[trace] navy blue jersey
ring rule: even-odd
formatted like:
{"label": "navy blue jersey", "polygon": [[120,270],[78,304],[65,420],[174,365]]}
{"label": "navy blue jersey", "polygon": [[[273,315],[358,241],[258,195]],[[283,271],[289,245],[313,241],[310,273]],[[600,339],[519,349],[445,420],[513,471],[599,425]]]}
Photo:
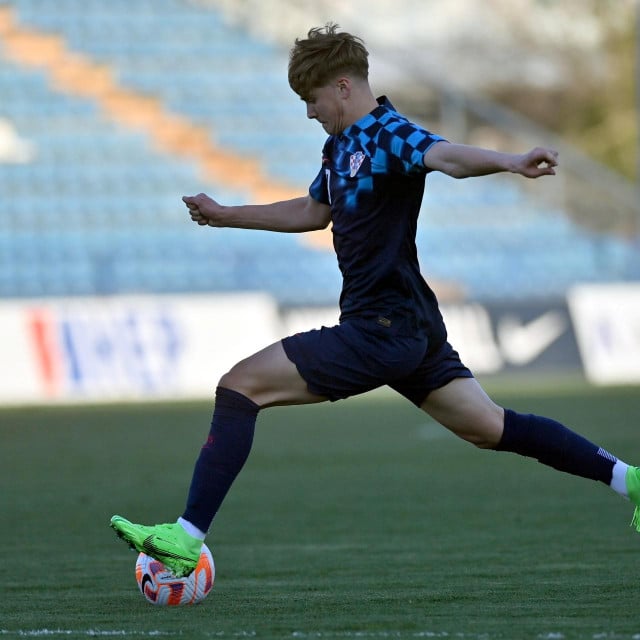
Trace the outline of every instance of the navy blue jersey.
{"label": "navy blue jersey", "polygon": [[415,242],[417,222],[422,200],[427,170],[423,162],[423,155],[430,146],[443,139],[412,123],[396,111],[387,98],[378,98],[379,106],[338,135],[331,135],[324,144],[322,166],[309,191],[312,198],[330,206],[334,246],[343,278],[343,286],[340,298],[341,322],[353,316],[378,317],[381,324],[395,325],[408,332],[425,332],[436,346],[447,337],[435,296],[421,275]]}

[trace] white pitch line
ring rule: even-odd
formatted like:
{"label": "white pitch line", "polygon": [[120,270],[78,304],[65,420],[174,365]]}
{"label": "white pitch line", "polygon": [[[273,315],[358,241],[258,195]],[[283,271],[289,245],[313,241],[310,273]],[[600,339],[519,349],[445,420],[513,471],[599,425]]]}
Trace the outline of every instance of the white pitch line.
{"label": "white pitch line", "polygon": [[179,633],[165,632],[157,630],[147,631],[106,630],[96,630],[92,629],[84,630],[54,629],[11,630],[0,629],[0,636],[33,637],[74,636],[99,637],[129,637],[133,636],[142,637],[167,637],[183,635]]}
{"label": "white pitch line", "polygon": [[[392,639],[433,639],[444,638],[452,640],[491,640],[491,634],[487,633],[432,631],[395,631],[391,630],[369,631],[303,631],[297,630],[287,634],[282,634],[282,637],[289,637],[296,640],[316,640],[351,638],[359,640]],[[169,632],[158,630],[140,631],[87,629],[83,630],[58,629],[10,630],[0,628],[0,637],[34,638],[63,636],[70,637],[105,638],[127,638],[131,637],[142,638],[184,637],[182,632]],[[219,631],[198,633],[198,637],[225,638],[251,638],[260,637],[260,632],[252,630],[231,632]],[[640,633],[620,634],[613,632],[600,632],[583,637],[593,640],[640,640]],[[536,640],[564,640],[567,636],[561,632],[544,632],[535,636]]]}

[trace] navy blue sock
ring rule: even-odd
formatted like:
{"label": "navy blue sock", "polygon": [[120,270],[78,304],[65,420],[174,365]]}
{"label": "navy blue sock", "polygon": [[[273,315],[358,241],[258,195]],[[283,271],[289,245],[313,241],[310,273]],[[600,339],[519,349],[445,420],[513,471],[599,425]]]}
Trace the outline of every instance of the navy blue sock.
{"label": "navy blue sock", "polygon": [[207,532],[211,523],[233,482],[247,460],[252,445],[256,421],[260,407],[247,397],[235,391],[222,387],[218,387],[210,432],[196,462],[187,501],[187,507],[182,517],[190,522],[203,532]]}
{"label": "navy blue sock", "polygon": [[606,451],[554,420],[530,414],[524,415],[505,409],[504,430],[502,438],[495,450],[510,451],[524,456],[536,458],[539,462],[570,474],[603,482],[608,485],[611,481],[613,467],[617,459]]}

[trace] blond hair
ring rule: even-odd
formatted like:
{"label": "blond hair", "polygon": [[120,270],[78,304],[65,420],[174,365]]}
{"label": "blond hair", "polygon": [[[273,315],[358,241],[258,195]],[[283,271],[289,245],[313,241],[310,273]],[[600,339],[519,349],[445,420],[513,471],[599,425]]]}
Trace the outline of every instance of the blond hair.
{"label": "blond hair", "polygon": [[339,25],[333,23],[328,23],[323,27],[310,28],[306,39],[296,39],[289,56],[288,78],[291,89],[307,102],[313,90],[322,87],[341,74],[350,74],[365,80],[368,78],[368,52],[362,39],[345,32],[338,32]]}

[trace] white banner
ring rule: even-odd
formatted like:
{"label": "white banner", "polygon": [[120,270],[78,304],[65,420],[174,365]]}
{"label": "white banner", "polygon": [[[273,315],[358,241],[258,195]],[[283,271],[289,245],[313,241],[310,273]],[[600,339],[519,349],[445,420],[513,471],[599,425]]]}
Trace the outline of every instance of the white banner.
{"label": "white banner", "polygon": [[212,396],[218,378],[240,359],[273,342],[279,337],[280,322],[276,305],[269,296],[260,294],[236,295],[207,296],[128,297],[40,300],[0,303],[0,403],[19,403],[41,401],[91,401]]}
{"label": "white banner", "polygon": [[633,384],[640,383],[640,284],[584,285],[573,288],[568,294],[568,302],[587,379],[596,384]]}
{"label": "white banner", "polygon": [[[211,397],[217,380],[237,361],[289,334],[339,322],[337,307],[279,309],[270,295],[254,294],[150,296],[0,301],[0,404],[193,398]],[[502,373],[524,369],[539,373],[575,370],[582,359],[589,380],[599,384],[640,383],[640,285],[577,287],[569,298],[573,326],[564,305],[496,305],[466,304],[444,305],[442,309],[452,345],[458,350],[464,363],[476,374]],[[580,351],[579,356],[573,329],[575,325]]]}

